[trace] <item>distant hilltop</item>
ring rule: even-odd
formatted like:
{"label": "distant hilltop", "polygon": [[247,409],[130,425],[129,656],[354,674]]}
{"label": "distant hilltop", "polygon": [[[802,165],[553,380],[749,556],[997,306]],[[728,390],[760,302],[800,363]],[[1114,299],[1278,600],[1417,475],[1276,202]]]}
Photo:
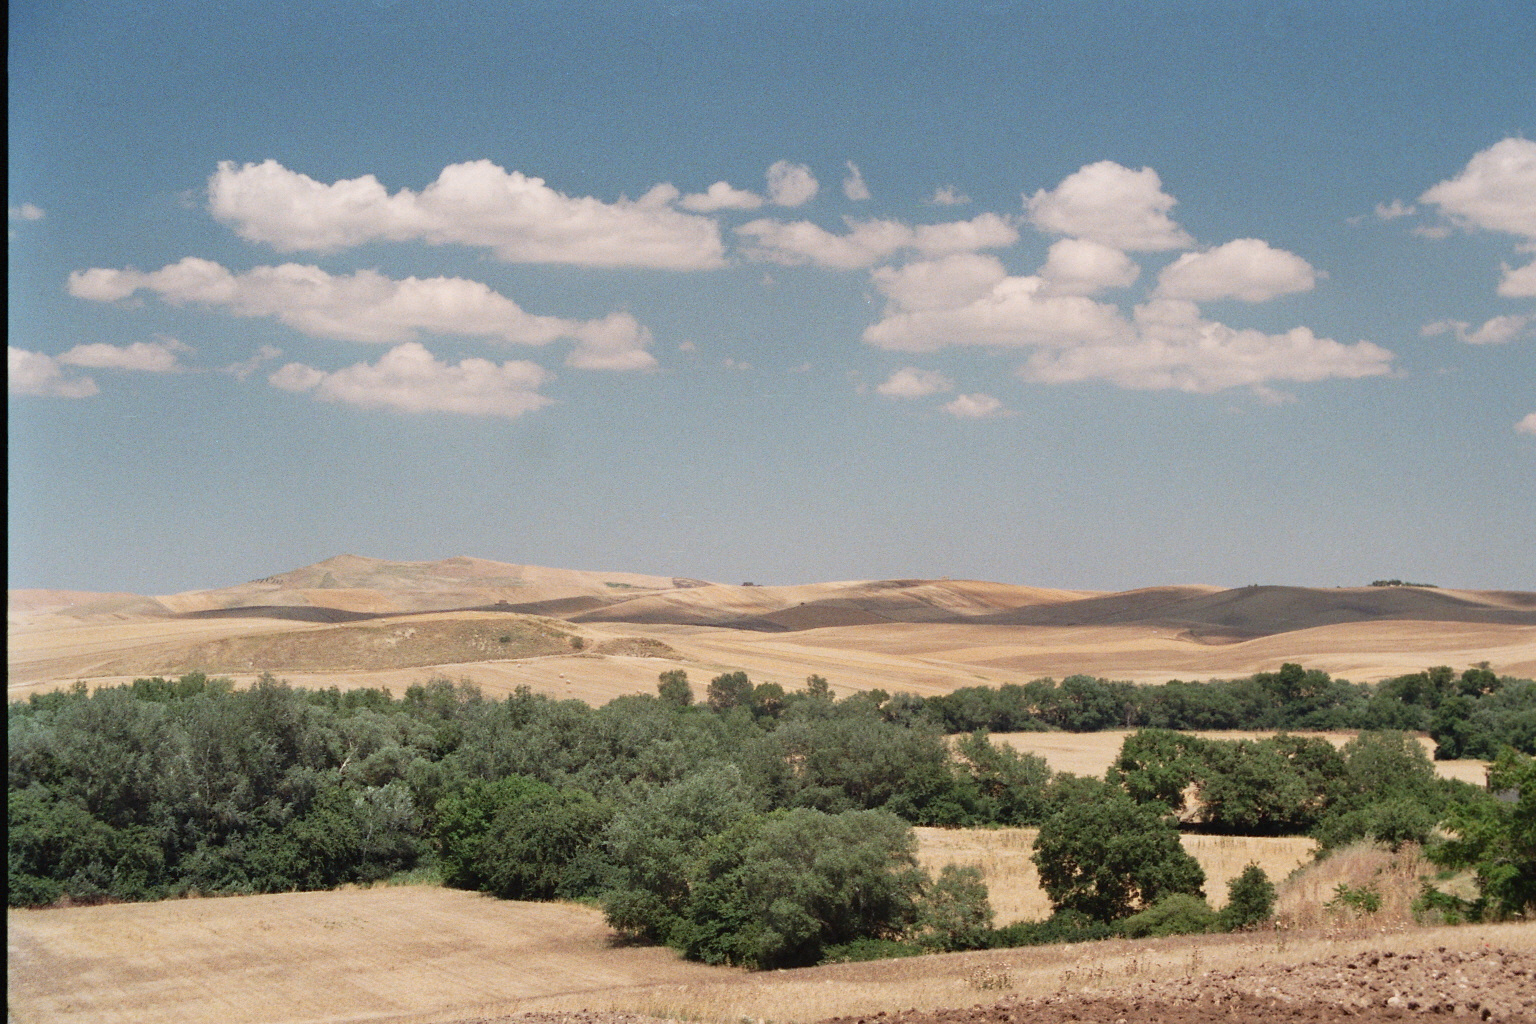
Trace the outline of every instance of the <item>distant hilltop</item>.
{"label": "distant hilltop", "polygon": [[87,619],[259,617],[334,622],[427,612],[488,610],[520,612],[580,623],[674,624],[778,632],[891,623],[945,623],[1008,626],[1085,627],[1139,625],[1170,631],[1201,643],[1228,643],[1319,626],[1387,620],[1536,625],[1536,592],[1459,590],[1383,579],[1359,588],[1314,588],[1252,585],[1234,589],[1195,585],[1152,587],[1116,593],[1054,589],[950,578],[827,582],[783,586],[723,584],[688,578],[517,565],[461,556],[430,562],[408,562],[343,555],[234,586],[162,596],[34,590],[8,592],[8,618],[50,615]]}

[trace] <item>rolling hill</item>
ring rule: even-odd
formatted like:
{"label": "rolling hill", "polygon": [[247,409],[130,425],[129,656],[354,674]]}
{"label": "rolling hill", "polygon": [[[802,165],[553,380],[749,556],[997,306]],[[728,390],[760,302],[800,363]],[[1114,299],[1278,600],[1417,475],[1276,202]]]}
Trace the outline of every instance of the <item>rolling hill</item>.
{"label": "rolling hill", "polygon": [[234,586],[159,596],[33,590],[8,593],[8,683],[11,694],[85,679],[102,682],[195,669],[247,678],[266,670],[307,684],[406,685],[430,670],[473,679],[492,692],[523,684],[595,701],[652,688],[658,670],[678,665],[703,676],[740,667],[756,679],[794,686],[815,671],[845,690],[875,687],[928,692],[1078,672],[1147,681],[1243,674],[1297,661],[1360,681],[1439,664],[1490,662],[1496,671],[1536,675],[1536,593],[1401,587],[1346,588],[1166,586],[1106,594],[967,580],[840,581],[787,586],[731,585],[632,573],[567,570],[458,557],[432,562],[401,562],[345,555]]}

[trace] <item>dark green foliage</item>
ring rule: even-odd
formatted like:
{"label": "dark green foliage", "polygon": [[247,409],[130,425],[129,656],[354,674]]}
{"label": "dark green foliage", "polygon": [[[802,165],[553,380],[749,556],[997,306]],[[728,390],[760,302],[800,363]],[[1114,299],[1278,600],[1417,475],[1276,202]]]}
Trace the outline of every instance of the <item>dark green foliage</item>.
{"label": "dark green foliage", "polygon": [[660,673],[658,684],[659,698],[665,702],[681,707],[685,707],[693,704],[693,692],[688,682],[686,670],[675,669]]}
{"label": "dark green foliage", "polygon": [[975,792],[975,818],[987,822],[1011,825],[1034,825],[1042,821],[1046,810],[1046,789],[1051,777],[1049,766],[1043,758],[990,742],[985,731],[980,730],[955,744],[955,753],[961,758]]}
{"label": "dark green foliage", "polygon": [[709,708],[717,713],[748,705],[753,692],[753,687],[746,673],[738,671],[717,676],[709,683],[707,691],[707,701]]}
{"label": "dark green foliage", "polygon": [[1160,899],[1152,906],[1119,922],[1121,933],[1129,938],[1156,937],[1185,934],[1199,934],[1215,930],[1218,926],[1218,916],[1203,897],[1184,893],[1173,893]]}
{"label": "dark green foliage", "polygon": [[828,946],[823,949],[822,964],[864,962],[924,955],[931,951],[918,943],[889,939],[859,939],[850,942]]}
{"label": "dark green foliage", "polygon": [[1268,920],[1272,916],[1277,894],[1275,888],[1262,868],[1255,864],[1249,864],[1241,874],[1228,882],[1228,904],[1219,912],[1220,926],[1225,931],[1236,931],[1250,929]]}
{"label": "dark green foliage", "polygon": [[925,892],[918,916],[919,942],[925,947],[942,951],[953,951],[986,948],[989,944],[993,926],[993,913],[981,869],[973,866],[961,867],[950,864],[942,868],[939,876]]}
{"label": "dark green foliage", "polygon": [[1109,786],[1101,784],[1102,793],[1092,801],[1068,804],[1046,819],[1035,842],[1034,862],[1038,865],[1042,885],[1057,910],[1074,910],[1100,921],[1113,921],[1149,907],[1168,894],[1183,893],[1203,896],[1204,871],[1179,843],[1177,827],[1158,804],[1141,805]]}
{"label": "dark green foliage", "polygon": [[1481,900],[1478,912],[1504,917],[1527,915],[1536,910],[1536,759],[1508,749],[1491,766],[1488,777],[1491,794],[1482,800],[1457,804],[1451,809],[1443,824],[1453,838],[1427,852],[1431,859],[1445,866],[1476,870]]}
{"label": "dark green foliage", "polygon": [[1326,851],[1363,839],[1384,843],[1395,851],[1405,843],[1426,844],[1446,804],[1447,787],[1435,774],[1434,767],[1415,738],[1403,732],[1362,733],[1343,747],[1344,769],[1329,782],[1327,810],[1312,833]]}
{"label": "dark green foliage", "polygon": [[1016,922],[994,930],[990,944],[993,948],[1006,948],[1095,941],[1116,937],[1119,933],[1117,924],[1093,919],[1087,915],[1073,910],[1059,910],[1047,920],[1034,922]]}
{"label": "dark green foliage", "polygon": [[615,874],[602,902],[609,924],[634,939],[679,943],[690,897],[690,875],[707,841],[754,814],[753,795],[736,767],[727,765],[704,770],[656,791],[635,806],[621,812],[608,824],[603,841]]}
{"label": "dark green foliage", "polygon": [[1163,729],[1139,730],[1126,738],[1106,777],[1107,781],[1122,788],[1138,803],[1158,802],[1175,814],[1183,812],[1186,802],[1185,790],[1206,774],[1208,742],[1199,738]]}
{"label": "dark green foliage", "polygon": [[803,808],[745,820],[709,840],[692,874],[685,928],[674,939],[690,957],[709,962],[768,968],[813,965],[822,959],[827,948],[867,938],[896,939],[914,923],[925,876],[915,862],[916,842],[909,825],[894,816],[880,811],[849,811],[834,816]]}

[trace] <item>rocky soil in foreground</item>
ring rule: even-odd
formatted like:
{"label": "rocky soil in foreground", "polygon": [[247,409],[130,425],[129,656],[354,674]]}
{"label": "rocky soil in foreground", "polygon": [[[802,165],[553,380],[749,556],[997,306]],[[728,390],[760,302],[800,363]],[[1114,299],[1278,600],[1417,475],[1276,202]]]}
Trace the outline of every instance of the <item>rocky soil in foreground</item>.
{"label": "rocky soil in foreground", "polygon": [[[1176,981],[1131,983],[1111,995],[1005,998],[995,1004],[927,1011],[912,1010],[837,1018],[825,1024],[1205,1024],[1240,1021],[1285,1022],[1331,1022],[1426,1021],[1450,1017],[1476,1021],[1536,1023],[1536,951],[1500,949],[1459,952],[1442,950],[1406,953],[1372,951],[1307,963],[1221,971]],[[466,1021],[461,1024],[655,1024],[654,1019],[625,1014],[560,1012]],[[762,1017],[772,1020],[772,1008],[764,1006]]]}

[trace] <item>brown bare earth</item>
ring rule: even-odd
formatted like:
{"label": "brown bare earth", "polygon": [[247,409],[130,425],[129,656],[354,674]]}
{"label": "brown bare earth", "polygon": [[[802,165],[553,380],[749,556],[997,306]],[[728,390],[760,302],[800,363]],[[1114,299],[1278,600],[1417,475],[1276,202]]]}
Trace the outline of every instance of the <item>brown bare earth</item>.
{"label": "brown bare earth", "polygon": [[236,586],[157,597],[39,590],[8,592],[7,688],[11,698],[84,680],[93,685],[197,669],[247,682],[266,670],[300,685],[405,687],[434,675],[472,680],[493,696],[524,687],[600,704],[622,693],[653,692],[658,672],[682,667],[698,685],[722,671],[745,670],[754,680],[798,688],[809,674],[823,675],[842,694],[872,688],[928,694],[1080,673],[1142,682],[1243,676],[1294,661],[1356,681],[1372,681],[1442,663],[1459,668],[1487,660],[1496,672],[1536,677],[1536,593],[1417,588],[1161,587],[1109,594],[961,580],[848,581],[786,586],[734,586],[680,578],[553,569],[458,557],[435,562],[397,562],[344,556]]}

